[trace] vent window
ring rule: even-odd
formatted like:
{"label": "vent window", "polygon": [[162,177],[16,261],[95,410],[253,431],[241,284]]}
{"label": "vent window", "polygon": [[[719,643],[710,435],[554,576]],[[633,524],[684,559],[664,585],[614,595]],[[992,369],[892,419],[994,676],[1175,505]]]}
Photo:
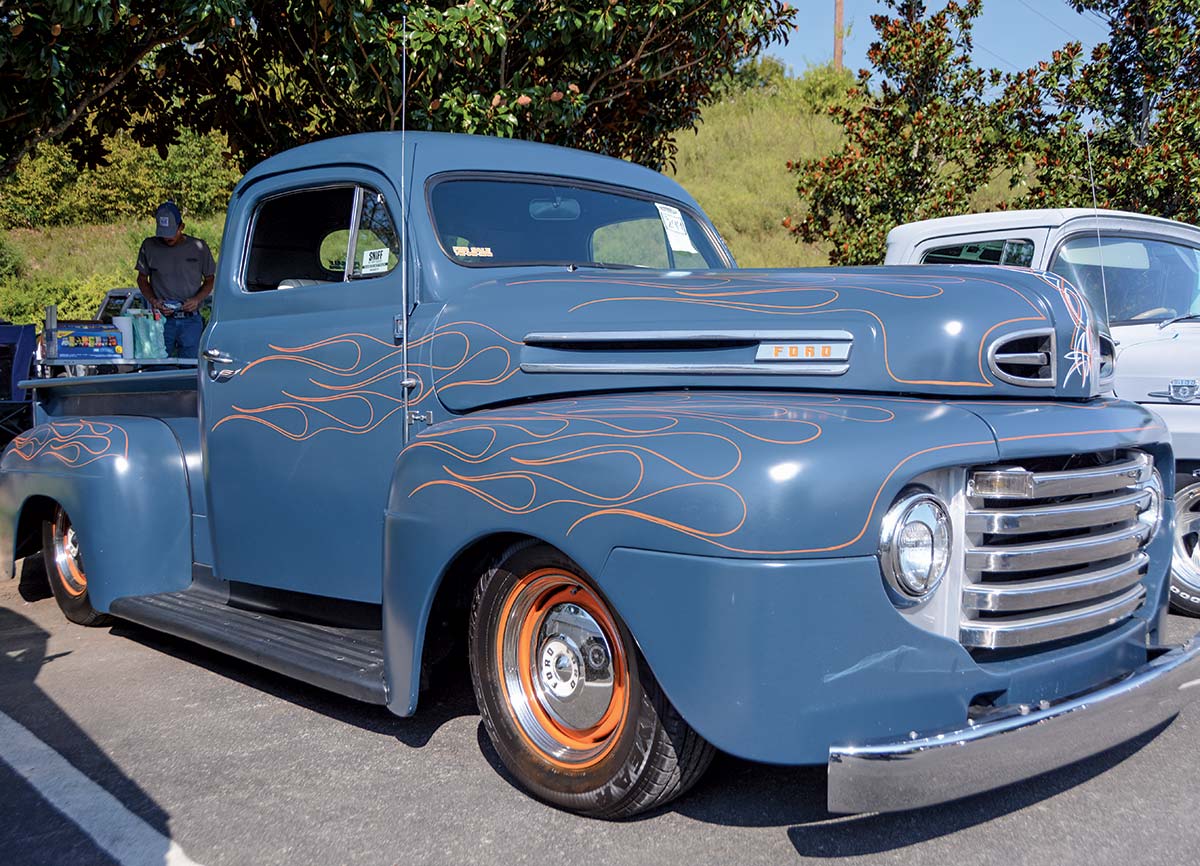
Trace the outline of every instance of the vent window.
{"label": "vent window", "polygon": [[992,372],[1000,379],[1011,384],[1029,387],[1053,387],[1055,379],[1054,333],[1048,330],[1009,335],[993,343],[988,356]]}

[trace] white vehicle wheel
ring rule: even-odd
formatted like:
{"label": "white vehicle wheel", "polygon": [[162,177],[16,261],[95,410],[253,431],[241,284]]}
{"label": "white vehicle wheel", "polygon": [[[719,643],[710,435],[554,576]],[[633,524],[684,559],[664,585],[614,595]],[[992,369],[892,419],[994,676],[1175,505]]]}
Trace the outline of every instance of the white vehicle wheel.
{"label": "white vehicle wheel", "polygon": [[1187,476],[1180,476],[1181,481],[1185,479],[1190,482],[1187,486],[1177,487],[1175,499],[1176,513],[1170,590],[1172,608],[1178,612],[1200,617],[1200,480]]}

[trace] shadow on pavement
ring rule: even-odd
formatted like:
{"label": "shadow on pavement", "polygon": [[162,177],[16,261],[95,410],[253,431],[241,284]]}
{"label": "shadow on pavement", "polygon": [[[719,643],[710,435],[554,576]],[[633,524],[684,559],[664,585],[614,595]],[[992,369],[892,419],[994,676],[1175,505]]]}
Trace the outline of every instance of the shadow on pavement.
{"label": "shadow on pavement", "polygon": [[836,858],[880,854],[948,835],[1024,808],[1086,782],[1133,755],[1158,735],[1165,725],[1105,753],[1027,781],[951,803],[906,812],[839,817],[826,812],[826,771],[824,767],[787,768],[756,764],[719,754],[708,774],[691,794],[665,808],[699,821],[728,826],[789,826],[787,834],[798,854],[807,857]]}
{"label": "shadow on pavement", "polygon": [[396,716],[384,707],[360,702],[284,676],[176,637],[122,621],[112,627],[112,633],[239,683],[333,719],[368,731],[393,737],[407,746],[417,748],[424,747],[443,725],[459,717],[478,714],[464,658],[460,665],[455,657],[443,663],[428,690],[422,692],[417,713],[408,718]]}
{"label": "shadow on pavement", "polygon": [[[71,653],[47,654],[48,633],[27,617],[7,607],[0,607],[0,711],[25,728],[161,835],[162,851],[144,851],[143,863],[167,861],[170,817],[103,752],[35,682],[43,667]],[[0,856],[6,864],[112,863],[111,859],[81,830],[61,815],[7,763],[0,759],[0,801],[7,819],[0,822]],[[25,572],[23,568],[21,593],[24,598]]]}
{"label": "shadow on pavement", "polygon": [[801,823],[787,830],[789,838],[798,853],[807,857],[837,858],[883,853],[948,835],[1022,809],[1082,784],[1130,757],[1157,736],[1166,724],[1105,753],[1027,781],[951,803],[907,812],[836,818],[832,816]]}

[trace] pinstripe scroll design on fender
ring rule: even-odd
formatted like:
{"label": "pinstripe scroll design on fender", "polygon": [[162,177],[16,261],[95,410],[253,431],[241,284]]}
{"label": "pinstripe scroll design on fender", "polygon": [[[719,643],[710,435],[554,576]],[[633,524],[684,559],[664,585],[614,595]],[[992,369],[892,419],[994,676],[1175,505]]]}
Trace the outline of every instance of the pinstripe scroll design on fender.
{"label": "pinstripe scroll design on fender", "polygon": [[[767,395],[661,393],[561,401],[489,411],[483,419],[466,418],[421,432],[404,453],[427,448],[441,453],[440,474],[414,486],[407,495],[414,499],[437,489],[459,491],[506,515],[538,515],[561,522],[568,535],[581,525],[603,517],[622,516],[666,529],[731,553],[772,556],[835,552],[857,543],[866,533],[891,480],[913,460],[926,454],[964,448],[996,446],[996,438],[936,444],[904,455],[888,471],[871,474],[880,480],[864,516],[846,518],[847,538],[816,546],[761,550],[742,540],[764,516],[751,513],[751,502],[732,477],[743,463],[747,447],[778,448],[777,467],[807,458],[805,446],[822,438],[829,422],[887,426],[897,416],[888,406],[838,396],[773,399]],[[998,441],[1144,432],[1160,428],[1155,425],[1125,429],[1083,430],[1009,437]],[[707,526],[694,517],[698,501],[705,502],[704,513],[723,522]]]}
{"label": "pinstripe scroll design on fender", "polygon": [[[792,459],[803,454],[803,446],[823,437],[823,420],[886,426],[896,417],[892,409],[832,396],[774,401],[768,397],[725,394],[715,397],[658,393],[653,395],[580,401],[568,400],[489,412],[486,419],[461,421],[421,432],[405,451],[432,449],[444,455],[440,475],[412,488],[410,498],[438,488],[459,490],[508,515],[532,515],[546,511],[567,523],[568,534],[583,523],[605,516],[621,515],[669,529],[728,551],[758,553],[737,544],[752,517],[747,499],[732,481],[748,445],[773,446]],[[705,525],[684,516],[699,496],[727,521],[720,525]],[[596,460],[604,460],[602,473],[595,471]]]}
{"label": "pinstripe scroll design on fender", "polygon": [[129,445],[127,432],[119,425],[82,418],[77,420],[44,423],[15,438],[12,443],[10,453],[29,463],[41,457],[51,458],[71,468],[80,468],[106,458],[128,459]]}
{"label": "pinstripe scroll design on fender", "polygon": [[[404,410],[402,383],[403,368],[402,349],[391,342],[363,333],[345,333],[311,343],[293,347],[269,345],[271,353],[248,363],[236,374],[242,377],[265,365],[294,364],[310,371],[303,390],[281,391],[282,399],[260,406],[233,406],[233,411],[215,422],[213,429],[238,421],[261,425],[293,441],[304,441],[324,433],[363,435],[374,431]],[[497,384],[510,378],[520,370],[512,348],[521,345],[487,325],[473,322],[444,323],[410,344],[410,351],[419,350],[436,340],[462,347],[448,363],[437,365],[410,360],[409,371],[419,382],[409,400],[414,407],[433,394],[434,389]],[[472,334],[486,333],[487,341],[481,348],[472,343]]]}

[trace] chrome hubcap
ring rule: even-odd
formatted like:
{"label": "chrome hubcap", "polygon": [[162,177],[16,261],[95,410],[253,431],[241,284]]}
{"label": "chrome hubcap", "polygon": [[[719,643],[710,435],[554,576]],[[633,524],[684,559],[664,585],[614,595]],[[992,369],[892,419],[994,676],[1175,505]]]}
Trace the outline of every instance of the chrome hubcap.
{"label": "chrome hubcap", "polygon": [[1172,573],[1177,580],[1200,592],[1200,482],[1188,486],[1176,494],[1176,511]]}
{"label": "chrome hubcap", "polygon": [[73,560],[78,564],[78,558],[79,550],[75,530],[71,526],[66,533],[63,544],[64,552]]}
{"label": "chrome hubcap", "polygon": [[77,534],[64,513],[60,511],[55,520],[53,533],[54,545],[53,553],[59,577],[70,594],[78,596],[86,590],[86,579],[81,558]]}
{"label": "chrome hubcap", "polygon": [[538,643],[540,649],[535,658],[538,668],[533,672],[539,699],[546,710],[565,726],[575,729],[586,729],[598,723],[609,706],[613,690],[613,673],[611,669],[611,651],[600,627],[589,613],[572,604],[557,604],[548,611],[539,630]]}

